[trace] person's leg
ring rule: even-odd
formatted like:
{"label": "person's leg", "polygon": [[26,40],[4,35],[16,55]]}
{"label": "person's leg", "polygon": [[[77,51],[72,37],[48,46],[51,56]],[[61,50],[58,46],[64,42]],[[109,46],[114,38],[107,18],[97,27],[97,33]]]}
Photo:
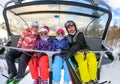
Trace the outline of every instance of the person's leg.
{"label": "person's leg", "polygon": [[88,68],[91,80],[95,80],[97,76],[97,67],[98,63],[96,58],[96,54],[91,51],[86,54],[86,58],[88,63]]}
{"label": "person's leg", "polygon": [[33,79],[38,80],[39,76],[38,78],[38,71],[37,58],[31,58],[31,59],[28,64],[29,66],[30,71],[32,78]]}
{"label": "person's leg", "polygon": [[78,65],[78,69],[80,74],[81,80],[84,82],[89,82],[90,81],[90,77],[88,68],[87,61],[85,58],[84,53],[78,53],[80,54],[76,54],[74,55],[76,62],[77,60]]}
{"label": "person's leg", "polygon": [[39,80],[38,71],[38,66],[37,62],[38,58],[31,58],[28,64],[29,65],[30,73],[32,77],[33,81],[33,84],[39,84]]}
{"label": "person's leg", "polygon": [[55,56],[52,66],[53,79],[54,82],[59,82],[61,77],[61,71],[63,63],[62,58],[59,56]]}
{"label": "person's leg", "polygon": [[24,77],[26,68],[29,61],[31,57],[23,53],[22,53],[20,57],[18,59],[18,72],[16,78],[19,78],[17,79],[22,78]]}
{"label": "person's leg", "polygon": [[[68,71],[68,68],[65,61],[64,62],[64,81],[67,83],[69,83],[70,79],[70,75]],[[69,57],[68,61],[69,59],[69,61],[71,65],[71,61]]]}
{"label": "person's leg", "polygon": [[47,80],[49,77],[49,65],[48,56],[47,55],[43,55],[42,57],[41,55],[38,61],[39,71],[40,69],[39,73],[40,71],[40,76],[42,79],[43,80]]}
{"label": "person's leg", "polygon": [[11,76],[12,79],[17,73],[17,70],[15,64],[15,59],[19,57],[20,57],[20,52],[19,52],[16,50],[12,50],[8,51],[8,52],[5,57],[6,57],[6,61],[8,66],[8,71]]}

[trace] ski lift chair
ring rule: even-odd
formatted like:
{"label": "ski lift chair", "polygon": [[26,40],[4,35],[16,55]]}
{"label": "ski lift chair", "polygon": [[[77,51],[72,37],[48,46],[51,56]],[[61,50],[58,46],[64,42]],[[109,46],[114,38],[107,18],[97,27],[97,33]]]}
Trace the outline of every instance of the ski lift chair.
{"label": "ski lift chair", "polygon": [[[105,6],[98,6],[98,4],[96,5],[90,3],[85,0],[84,0],[82,4],[81,2],[72,0],[68,1],[64,0],[40,0],[38,1],[30,2],[26,2],[13,5],[9,6],[9,3],[6,4],[4,10],[3,9],[3,14],[5,21],[6,27],[10,41],[10,46],[15,47],[19,38],[20,35],[15,35],[13,31],[14,30],[10,28],[11,23],[11,19],[16,19],[14,17],[20,18],[18,19],[22,19],[18,22],[20,23],[21,22],[27,25],[25,26],[28,27],[29,22],[31,21],[37,20],[37,21],[42,23],[43,22],[41,22],[44,18],[45,17],[49,17],[54,18],[53,21],[54,22],[47,20],[48,19],[50,18],[46,18],[46,19],[43,23],[43,24],[47,23],[48,22],[52,22],[49,24],[52,24],[53,26],[49,25],[54,28],[54,24],[55,25],[58,25],[55,27],[64,27],[64,24],[66,21],[71,19],[75,21],[76,17],[73,15],[86,17],[91,21],[86,22],[87,24],[85,29],[81,29],[85,35],[86,41],[91,50],[95,52],[97,55],[99,63],[98,66],[98,76],[97,80],[100,80],[100,71],[101,65],[111,63],[113,59],[112,55],[111,54],[110,49],[105,43],[107,35],[109,28],[109,27],[112,17],[111,11]],[[99,32],[103,33],[99,35],[99,39],[98,37],[93,37],[96,35],[92,35],[92,34],[88,32],[92,30],[92,26],[96,20],[97,19],[98,19],[103,16],[103,18],[106,18],[104,23],[100,23],[105,25],[100,28],[100,30]],[[11,18],[9,14],[10,13],[15,16]],[[64,14],[69,14],[67,18],[67,15],[65,20],[64,18],[65,18]],[[50,36],[54,39],[56,37],[54,36]],[[102,15],[107,15],[107,18]],[[59,17],[53,17],[57,15]],[[77,21],[77,24],[79,24],[79,21]],[[51,84],[52,84],[52,82],[48,82]],[[56,30],[54,29],[53,29],[54,31]],[[107,56],[109,57],[104,57]],[[81,20],[80,22],[82,22]],[[70,8],[72,9],[69,9]],[[47,16],[44,16],[45,15]],[[70,17],[71,16],[73,17]],[[13,21],[14,23],[14,20]],[[19,31],[19,28],[18,29]],[[92,36],[89,36],[90,35]],[[109,59],[110,58],[112,59]]]}

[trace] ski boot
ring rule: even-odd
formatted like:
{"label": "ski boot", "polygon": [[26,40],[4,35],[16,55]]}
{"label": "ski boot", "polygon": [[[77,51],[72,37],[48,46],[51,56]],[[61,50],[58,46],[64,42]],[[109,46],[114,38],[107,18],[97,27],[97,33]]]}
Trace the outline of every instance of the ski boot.
{"label": "ski boot", "polygon": [[6,84],[10,84],[10,82],[14,81],[12,80],[14,79],[11,78],[7,79]]}
{"label": "ski boot", "polygon": [[7,79],[6,84],[8,84],[13,81],[13,79],[15,75],[10,74],[8,78],[7,76],[5,77],[9,79]]}
{"label": "ski boot", "polygon": [[11,81],[6,84],[19,84],[17,83],[19,82],[14,79],[11,80]]}
{"label": "ski boot", "polygon": [[41,84],[48,84],[48,81],[46,80],[42,80]]}
{"label": "ski boot", "polygon": [[35,80],[34,79],[33,84],[39,84],[39,80]]}
{"label": "ski boot", "polygon": [[18,78],[14,77],[9,83],[6,84],[18,84],[19,82],[22,78]]}

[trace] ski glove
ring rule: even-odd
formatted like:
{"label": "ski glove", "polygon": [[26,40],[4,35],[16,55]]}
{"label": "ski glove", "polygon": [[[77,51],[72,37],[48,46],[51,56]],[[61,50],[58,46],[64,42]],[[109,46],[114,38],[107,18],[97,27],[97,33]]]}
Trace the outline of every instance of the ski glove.
{"label": "ski glove", "polygon": [[[19,54],[21,51],[20,49],[16,49]],[[18,45],[16,48],[20,48]]]}
{"label": "ski glove", "polygon": [[65,60],[73,56],[72,50],[71,52],[69,49],[65,49],[61,51],[63,52],[60,53],[60,57],[64,60]]}
{"label": "ski glove", "polygon": [[82,50],[84,51],[84,54],[86,54],[91,50],[87,49]]}

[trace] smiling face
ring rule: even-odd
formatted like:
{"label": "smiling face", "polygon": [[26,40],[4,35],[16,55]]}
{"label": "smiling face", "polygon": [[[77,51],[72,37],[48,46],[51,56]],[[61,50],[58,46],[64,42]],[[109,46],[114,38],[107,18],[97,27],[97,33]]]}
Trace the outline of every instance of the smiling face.
{"label": "smiling face", "polygon": [[64,37],[65,33],[57,32],[57,36],[60,37]]}
{"label": "smiling face", "polygon": [[32,32],[37,33],[38,31],[38,26],[32,26],[31,30],[32,28]]}
{"label": "smiling face", "polygon": [[47,38],[48,36],[48,32],[40,32],[40,36],[43,38]]}

